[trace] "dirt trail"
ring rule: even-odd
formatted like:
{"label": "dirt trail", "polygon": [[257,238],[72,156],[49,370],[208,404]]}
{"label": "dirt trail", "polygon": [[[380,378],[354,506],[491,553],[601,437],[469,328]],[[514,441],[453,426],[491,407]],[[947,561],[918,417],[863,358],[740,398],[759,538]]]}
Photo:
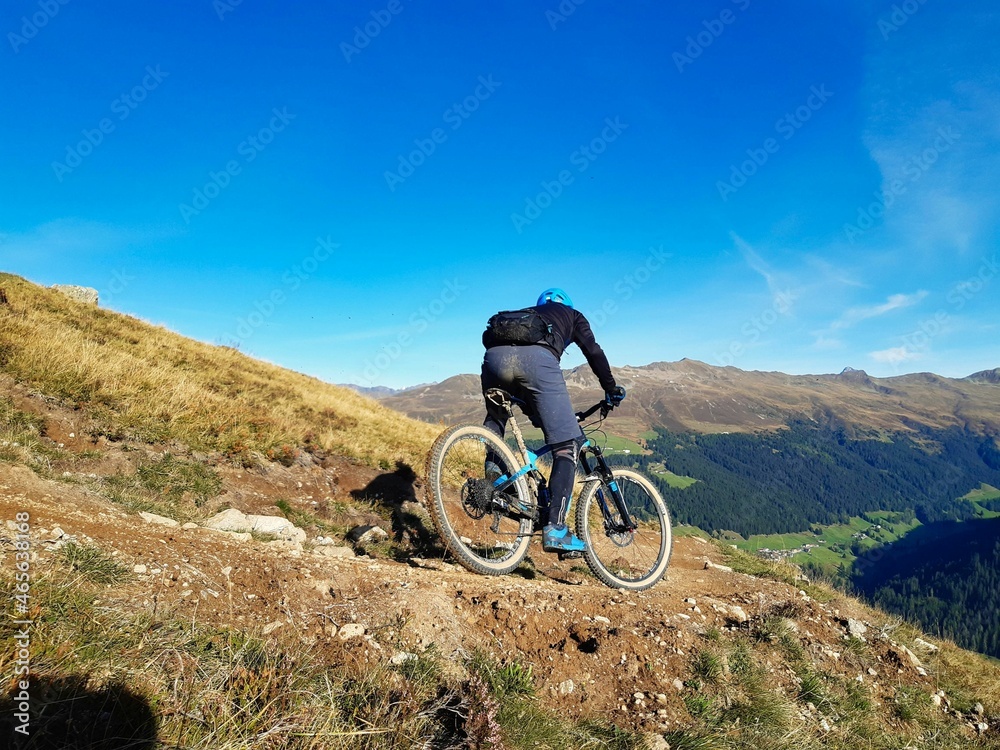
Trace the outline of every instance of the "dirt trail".
{"label": "dirt trail", "polygon": [[[478,649],[532,664],[541,701],[564,715],[619,717],[627,711],[630,723],[648,729],[676,726],[689,718],[678,693],[681,682],[689,677],[692,654],[705,644],[704,634],[711,628],[747,629],[767,614],[779,611],[791,618],[806,651],[824,669],[845,674],[851,667],[841,658],[847,617],[871,620],[855,601],[841,599],[821,605],[787,585],[705,565],[723,562],[720,548],[701,539],[677,538],[667,578],[646,593],[614,591],[548,556],[535,541],[529,556],[547,575],[483,577],[438,559],[397,562],[366,557],[333,558],[283,542],[246,541],[208,529],[172,527],[147,522],[80,485],[42,479],[26,468],[0,464],[0,521],[13,520],[15,513],[29,511],[39,567],[49,564],[51,549],[70,538],[99,548],[136,572],[130,581],[108,587],[107,600],[154,612],[265,634],[265,638],[301,637],[331,658],[383,662],[402,651],[415,652],[432,646],[446,656],[468,654]],[[337,468],[275,467],[267,474],[225,469],[228,497],[245,513],[276,513],[273,502],[279,495],[307,507],[335,484],[337,493],[364,492],[381,485],[375,472],[342,464]],[[892,678],[922,679],[886,644],[877,646]],[[10,529],[0,525],[4,558],[11,557]],[[775,672],[774,683],[792,687],[794,675]]]}

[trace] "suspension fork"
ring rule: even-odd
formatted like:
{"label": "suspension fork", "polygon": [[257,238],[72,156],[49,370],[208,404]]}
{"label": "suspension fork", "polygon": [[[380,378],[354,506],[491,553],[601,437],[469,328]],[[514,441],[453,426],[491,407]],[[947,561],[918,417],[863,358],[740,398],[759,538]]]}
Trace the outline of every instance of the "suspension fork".
{"label": "suspension fork", "polygon": [[[580,461],[586,476],[595,475],[600,478],[602,485],[598,487],[596,494],[603,516],[607,522],[612,516],[611,509],[609,508],[603,487],[607,487],[610,491],[612,501],[627,531],[634,531],[638,528],[633,519],[626,504],[623,494],[599,446],[587,443],[581,452]],[[588,458],[588,453],[593,456],[595,462],[593,466]]]}

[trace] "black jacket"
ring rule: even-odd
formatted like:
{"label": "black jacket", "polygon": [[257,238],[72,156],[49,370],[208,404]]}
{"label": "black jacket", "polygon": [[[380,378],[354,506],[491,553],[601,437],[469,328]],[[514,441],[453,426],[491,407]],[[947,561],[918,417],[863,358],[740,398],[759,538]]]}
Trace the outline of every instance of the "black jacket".
{"label": "black jacket", "polygon": [[616,384],[609,362],[603,350],[597,342],[587,319],[583,314],[572,308],[557,302],[551,302],[528,309],[534,309],[552,327],[550,340],[541,342],[536,345],[548,348],[559,360],[569,344],[574,343],[580,347],[590,367],[599,381],[602,388],[607,392],[614,391]]}

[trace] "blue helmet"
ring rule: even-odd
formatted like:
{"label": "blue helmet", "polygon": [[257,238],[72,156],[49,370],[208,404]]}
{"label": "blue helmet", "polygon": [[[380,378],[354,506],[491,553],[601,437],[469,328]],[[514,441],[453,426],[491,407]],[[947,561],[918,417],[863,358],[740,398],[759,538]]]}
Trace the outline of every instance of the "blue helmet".
{"label": "blue helmet", "polygon": [[540,295],[536,304],[539,306],[549,302],[555,302],[563,304],[573,309],[573,304],[570,298],[566,292],[559,288],[549,288]]}

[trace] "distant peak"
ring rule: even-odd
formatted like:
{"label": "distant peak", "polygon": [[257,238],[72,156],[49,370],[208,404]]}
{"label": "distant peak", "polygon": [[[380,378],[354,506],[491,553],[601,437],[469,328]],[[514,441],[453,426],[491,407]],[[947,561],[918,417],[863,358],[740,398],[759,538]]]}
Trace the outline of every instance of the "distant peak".
{"label": "distant peak", "polygon": [[980,371],[967,376],[964,380],[975,382],[982,382],[996,384],[1000,384],[1000,368],[995,368],[993,369]]}

